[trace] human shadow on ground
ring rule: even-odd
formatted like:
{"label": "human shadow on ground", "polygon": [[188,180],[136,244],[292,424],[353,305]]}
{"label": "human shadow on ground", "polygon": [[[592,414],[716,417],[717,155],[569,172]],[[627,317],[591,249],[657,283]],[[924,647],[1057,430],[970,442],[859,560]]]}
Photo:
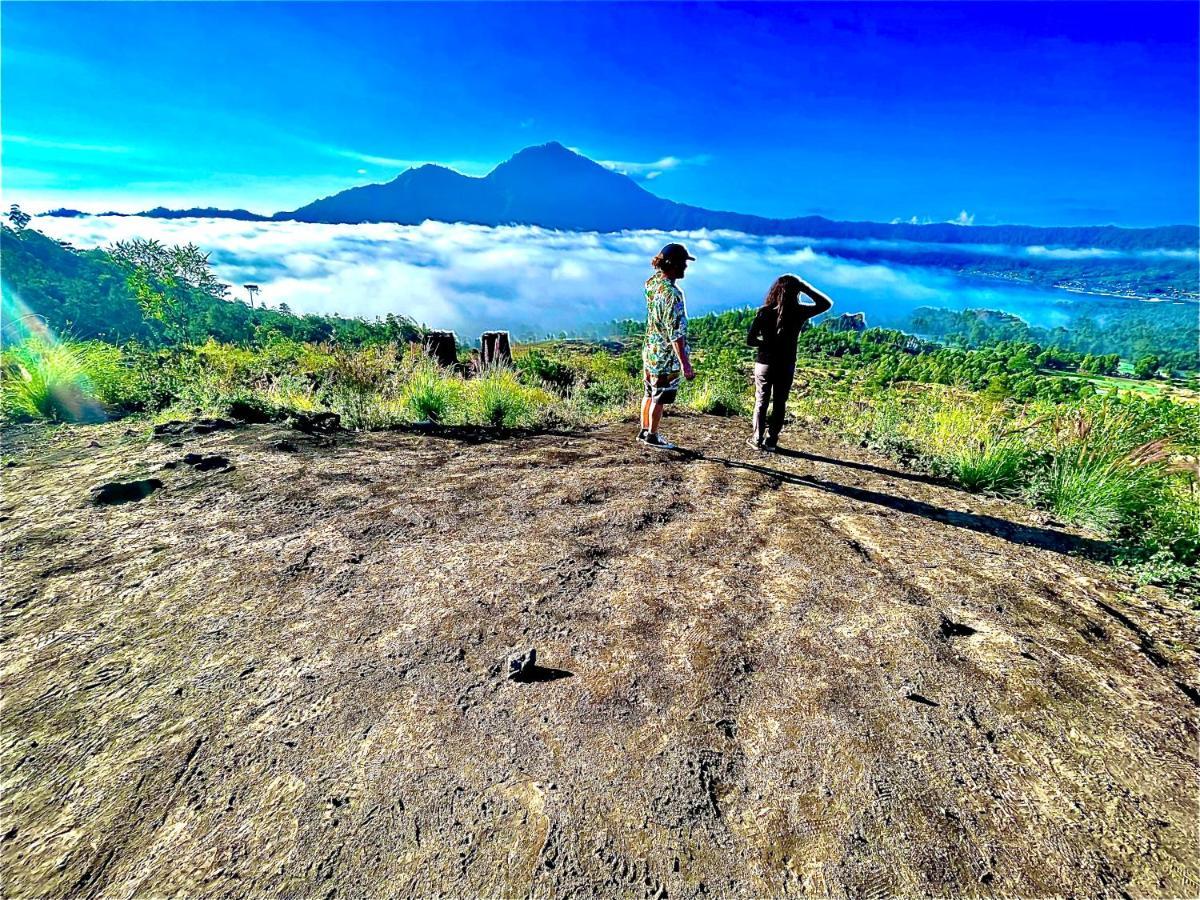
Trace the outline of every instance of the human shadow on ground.
{"label": "human shadow on ground", "polygon": [[512,428],[475,425],[445,425],[434,423],[395,424],[383,430],[392,433],[400,433],[447,440],[470,445],[477,445],[499,442],[517,438],[545,437],[568,438],[583,438],[588,436],[587,431],[555,428]]}
{"label": "human shadow on ground", "polygon": [[946,479],[926,474],[904,472],[875,465],[828,457],[799,450],[778,447],[774,452],[781,456],[804,459],[809,461],[829,464],[866,471],[889,477],[893,477],[958,491],[964,490]]}
{"label": "human shadow on ground", "polygon": [[1059,553],[1078,555],[1093,559],[1104,559],[1112,555],[1108,543],[1055,530],[1019,524],[990,515],[952,510],[922,501],[901,497],[805,475],[800,475],[748,462],[730,459],[685,448],[677,448],[676,453],[686,459],[719,463],[727,467],[747,470],[781,482],[820,490],[836,495],[922,517],[953,526],[996,536],[1014,543]]}

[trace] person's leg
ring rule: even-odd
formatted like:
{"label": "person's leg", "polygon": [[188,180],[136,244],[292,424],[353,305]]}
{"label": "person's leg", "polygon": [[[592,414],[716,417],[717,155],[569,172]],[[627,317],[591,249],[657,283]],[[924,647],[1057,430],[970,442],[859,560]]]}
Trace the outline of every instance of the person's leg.
{"label": "person's leg", "polygon": [[770,401],[772,392],[768,365],[756,363],[754,367],[755,403],[753,418],[753,441],[760,445],[766,437],[767,429],[767,408]]}
{"label": "person's leg", "polygon": [[645,431],[650,429],[650,412],[652,404],[652,400],[650,396],[644,396],[641,407],[641,416],[640,421],[641,429]]}
{"label": "person's leg", "polygon": [[648,430],[652,433],[657,433],[664,409],[664,404],[650,400],[648,420],[649,418]]}
{"label": "person's leg", "polygon": [[794,366],[775,372],[772,381],[772,391],[774,398],[768,424],[767,443],[772,446],[777,444],[784,420],[787,400],[794,377]]}

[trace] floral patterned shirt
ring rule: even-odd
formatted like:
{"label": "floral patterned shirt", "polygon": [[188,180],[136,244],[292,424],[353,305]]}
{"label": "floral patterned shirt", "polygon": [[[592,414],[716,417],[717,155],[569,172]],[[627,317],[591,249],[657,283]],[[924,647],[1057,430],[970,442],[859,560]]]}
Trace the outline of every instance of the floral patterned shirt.
{"label": "floral patterned shirt", "polygon": [[681,290],[658,270],[645,284],[645,296],[647,304],[647,322],[643,358],[645,370],[651,374],[662,375],[678,372],[682,367],[672,343],[682,337],[686,348],[687,318],[684,296]]}

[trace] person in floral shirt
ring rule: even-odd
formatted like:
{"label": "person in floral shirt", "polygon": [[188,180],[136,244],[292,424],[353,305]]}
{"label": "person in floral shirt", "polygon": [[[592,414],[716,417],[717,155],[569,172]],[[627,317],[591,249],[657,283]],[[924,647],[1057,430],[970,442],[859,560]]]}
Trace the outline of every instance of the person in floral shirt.
{"label": "person in floral shirt", "polygon": [[662,450],[674,449],[674,445],[660,437],[658,430],[665,405],[675,401],[681,375],[689,381],[694,378],[687,347],[687,317],[684,295],[675,282],[684,277],[688,262],[694,259],[680,243],[666,244],[652,262],[656,272],[645,282],[645,296],[647,304],[647,322],[643,358],[645,394],[641,412],[641,426],[637,439],[648,446]]}

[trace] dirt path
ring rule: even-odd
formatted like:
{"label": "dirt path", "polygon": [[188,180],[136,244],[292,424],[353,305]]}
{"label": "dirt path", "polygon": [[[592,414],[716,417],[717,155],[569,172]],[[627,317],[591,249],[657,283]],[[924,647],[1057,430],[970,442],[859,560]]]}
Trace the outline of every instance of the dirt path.
{"label": "dirt path", "polygon": [[[665,456],[633,445],[629,426],[483,442],[396,433],[338,437],[334,446],[269,425],[168,442],[113,426],[63,431],[50,447],[17,452],[18,467],[4,470],[4,639],[2,654],[3,883],[9,896],[262,896],[749,897],[795,895],[1192,896],[1200,893],[1197,805],[1198,619],[1165,595],[1125,591],[1085,558],[1088,542],[1042,525],[1024,508],[959,492],[865,454],[791,434],[805,454],[763,457],[742,446],[742,423],[695,416],[669,421],[670,433],[692,452]],[[93,484],[150,477],[163,484],[144,499],[99,507],[88,500]],[[546,667],[531,684],[504,680],[506,655],[531,644]],[[198,466],[180,461],[187,451],[227,458]]]}

